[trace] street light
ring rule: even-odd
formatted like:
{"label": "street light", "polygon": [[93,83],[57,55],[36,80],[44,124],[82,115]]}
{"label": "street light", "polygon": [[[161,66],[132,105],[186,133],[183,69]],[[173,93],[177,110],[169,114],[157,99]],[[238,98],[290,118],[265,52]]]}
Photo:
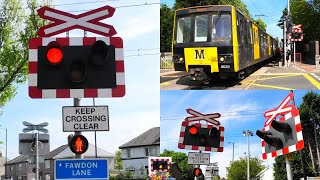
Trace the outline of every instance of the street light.
{"label": "street light", "polygon": [[227,143],[230,144],[232,143],[233,145],[233,151],[232,158],[232,162],[234,162],[234,142],[229,142]]}
{"label": "street light", "polygon": [[243,131],[243,136],[246,136],[247,134],[248,138],[248,149],[247,164],[247,180],[250,180],[250,142],[249,137],[252,136],[253,136],[253,132],[249,130],[245,131]]}

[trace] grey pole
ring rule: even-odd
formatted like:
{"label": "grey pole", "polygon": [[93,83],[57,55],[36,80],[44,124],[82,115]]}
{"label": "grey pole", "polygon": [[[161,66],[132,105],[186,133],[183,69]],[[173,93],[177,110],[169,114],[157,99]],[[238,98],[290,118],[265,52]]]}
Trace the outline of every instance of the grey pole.
{"label": "grey pole", "polygon": [[39,166],[38,151],[38,147],[39,135],[38,137],[39,133],[39,130],[36,134],[35,132],[36,136],[36,143],[35,141],[36,145],[36,172],[35,177],[36,175],[35,180],[39,180]]}
{"label": "grey pole", "polygon": [[[74,101],[74,105],[75,107],[80,106],[80,98],[74,98],[73,101]],[[78,159],[83,159],[83,154],[75,154],[75,158]],[[75,134],[73,135],[81,135],[81,131],[75,131]]]}
{"label": "grey pole", "polygon": [[287,180],[293,180],[293,178],[291,168],[291,163],[288,159],[287,155],[285,155],[286,166],[287,174]]}
{"label": "grey pole", "polygon": [[[97,158],[97,142],[96,131],[94,131],[95,141],[95,158]],[[93,106],[95,106],[95,98],[93,98]]]}
{"label": "grey pole", "polygon": [[8,153],[8,146],[7,142],[8,144],[7,137],[7,130],[5,127],[6,133],[6,155],[5,164],[6,162],[5,169],[5,177],[7,180],[7,167]]}
{"label": "grey pole", "polygon": [[283,45],[284,55],[284,64],[286,70],[287,68],[287,56],[286,58],[287,54],[287,48],[286,35],[287,37],[286,32],[286,16],[284,19],[284,28],[283,26],[284,30],[284,41]]}
{"label": "grey pole", "polygon": [[233,149],[232,162],[234,162],[234,141],[233,144]]}
{"label": "grey pole", "polygon": [[247,133],[248,139],[248,154],[247,158],[248,156],[247,165],[247,180],[250,180],[250,142],[249,138],[250,134],[249,136],[249,129]]}

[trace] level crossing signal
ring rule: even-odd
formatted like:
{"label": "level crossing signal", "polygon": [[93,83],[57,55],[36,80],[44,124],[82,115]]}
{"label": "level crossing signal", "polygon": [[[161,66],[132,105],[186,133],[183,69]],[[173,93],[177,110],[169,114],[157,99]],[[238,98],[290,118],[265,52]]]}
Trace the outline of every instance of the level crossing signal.
{"label": "level crossing signal", "polygon": [[220,132],[218,128],[216,127],[208,128],[204,128],[200,126],[192,125],[190,126],[188,126],[186,130],[183,144],[188,145],[199,146],[208,147],[212,147],[219,148],[220,146]]}
{"label": "level crossing signal", "polygon": [[158,161],[153,161],[153,170],[161,171],[169,169],[168,168],[168,161],[164,160],[156,160]]}
{"label": "level crossing signal", "polygon": [[88,148],[88,140],[82,135],[77,135],[73,136],[73,137],[69,143],[69,146],[71,151],[76,154],[82,154],[86,152]]}

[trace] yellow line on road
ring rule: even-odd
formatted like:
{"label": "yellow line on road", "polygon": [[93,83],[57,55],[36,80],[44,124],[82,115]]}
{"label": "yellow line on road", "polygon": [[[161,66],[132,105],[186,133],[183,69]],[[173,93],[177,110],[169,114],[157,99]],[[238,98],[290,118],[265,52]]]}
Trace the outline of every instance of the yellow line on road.
{"label": "yellow line on road", "polygon": [[168,82],[164,82],[160,84],[160,86],[164,86],[172,84]]}
{"label": "yellow line on road", "polygon": [[263,74],[253,74],[250,76],[268,76],[283,75],[283,76],[290,75],[303,75],[306,73],[272,73],[268,74],[270,73],[267,73]]}
{"label": "yellow line on road", "polygon": [[320,89],[320,83],[313,78],[309,75],[308,74],[304,74],[304,77],[308,80],[318,89]]}
{"label": "yellow line on road", "polygon": [[162,76],[160,77],[167,78],[180,78],[182,76],[177,76],[179,75],[175,76]]}
{"label": "yellow line on road", "polygon": [[290,74],[288,75],[278,75],[274,77],[264,78],[260,78],[256,80],[266,80],[280,78],[291,77],[296,76],[300,76],[303,74]]}
{"label": "yellow line on road", "polygon": [[[268,85],[260,84],[252,83],[251,86],[265,87],[274,89],[287,90],[295,90],[295,89],[283,87],[277,86]],[[249,83],[243,83],[246,84],[251,84]]]}

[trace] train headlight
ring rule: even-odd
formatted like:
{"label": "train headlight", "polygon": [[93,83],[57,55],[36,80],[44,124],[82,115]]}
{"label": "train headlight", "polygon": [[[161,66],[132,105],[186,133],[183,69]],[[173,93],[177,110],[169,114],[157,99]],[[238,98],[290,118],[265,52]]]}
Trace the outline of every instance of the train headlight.
{"label": "train headlight", "polygon": [[184,58],[182,57],[180,57],[179,60],[180,62],[184,62]]}
{"label": "train headlight", "polygon": [[226,59],[224,57],[220,57],[220,61],[222,62]]}

